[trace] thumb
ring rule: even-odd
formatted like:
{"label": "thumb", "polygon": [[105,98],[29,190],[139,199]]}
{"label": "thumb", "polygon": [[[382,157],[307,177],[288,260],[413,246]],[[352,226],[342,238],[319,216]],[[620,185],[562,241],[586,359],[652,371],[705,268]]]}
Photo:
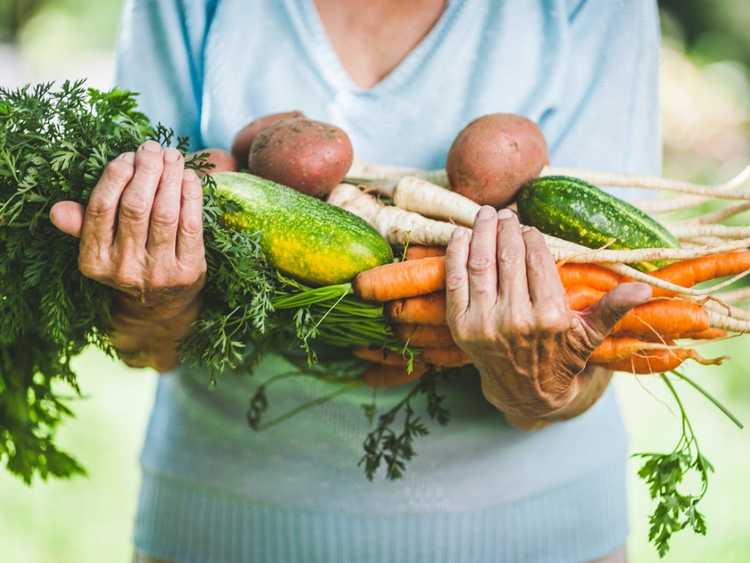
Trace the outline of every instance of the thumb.
{"label": "thumb", "polygon": [[71,201],[62,201],[53,205],[50,211],[50,219],[54,226],[63,232],[76,238],[80,237],[84,216],[84,208],[81,204]]}
{"label": "thumb", "polygon": [[634,307],[644,303],[652,297],[652,288],[646,283],[623,283],[608,292],[584,314],[584,320],[589,330],[594,333],[591,340],[596,346],[608,335],[619,320]]}

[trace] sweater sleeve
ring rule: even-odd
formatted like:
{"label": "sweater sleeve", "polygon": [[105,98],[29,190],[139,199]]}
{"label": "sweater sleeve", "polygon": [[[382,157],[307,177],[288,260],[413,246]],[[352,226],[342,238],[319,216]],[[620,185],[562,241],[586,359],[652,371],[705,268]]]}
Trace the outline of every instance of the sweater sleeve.
{"label": "sweater sleeve", "polygon": [[559,121],[552,129],[558,133],[549,141],[553,165],[584,167],[606,171],[658,174],[661,167],[661,149],[658,82],[659,78],[659,50],[660,38],[657,8],[653,0],[612,1],[576,0],[568,3],[568,43],[563,104],[549,115],[549,119]]}
{"label": "sweater sleeve", "polygon": [[203,54],[205,39],[216,5],[216,0],[127,0],[124,9],[117,52],[116,71],[117,86],[140,93],[140,109],[152,119],[174,129],[177,135],[190,137],[192,149],[202,148],[201,127],[203,65]]}

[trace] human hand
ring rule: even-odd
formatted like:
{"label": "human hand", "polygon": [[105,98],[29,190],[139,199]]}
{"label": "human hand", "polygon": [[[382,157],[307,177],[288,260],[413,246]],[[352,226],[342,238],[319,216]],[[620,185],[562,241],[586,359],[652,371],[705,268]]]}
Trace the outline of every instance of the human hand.
{"label": "human hand", "polygon": [[473,231],[458,228],[448,246],[446,264],[447,321],[455,342],[468,354],[480,373],[483,393],[488,401],[507,415],[510,421],[569,416],[571,407],[584,403],[586,409],[593,402],[587,399],[593,387],[600,387],[602,371],[585,369],[590,355],[627,311],[649,299],[652,291],[648,285],[639,283],[622,284],[605,295],[597,304],[583,312],[570,311],[552,256],[546,246],[543,236],[535,229],[521,226],[512,211],[483,207],[478,214]]}
{"label": "human hand", "polygon": [[[182,333],[185,323],[190,324],[197,314],[196,302],[205,280],[206,265],[202,227],[202,186],[199,178],[192,170],[186,169],[183,156],[176,149],[163,149],[155,141],[147,141],[134,153],[124,153],[109,163],[93,191],[86,208],[77,202],[67,201],[56,203],[50,211],[51,221],[63,232],[80,238],[79,269],[84,276],[113,287],[122,293],[116,302],[114,329],[118,326],[118,314],[141,323],[135,335],[149,337],[146,327],[151,322],[180,319],[180,329],[173,327],[173,334]],[[168,340],[176,342],[170,334]]]}

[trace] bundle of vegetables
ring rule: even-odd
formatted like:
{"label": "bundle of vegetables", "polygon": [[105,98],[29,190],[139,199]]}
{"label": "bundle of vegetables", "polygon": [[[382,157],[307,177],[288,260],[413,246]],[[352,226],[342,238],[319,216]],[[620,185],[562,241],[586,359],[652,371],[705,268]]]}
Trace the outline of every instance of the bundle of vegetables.
{"label": "bundle of vegetables", "polygon": [[[344,131],[289,111],[253,122],[239,133],[232,148],[234,158],[255,175],[230,171],[205,175],[204,226],[208,271],[201,315],[181,347],[181,361],[206,367],[213,383],[221,372],[250,370],[264,352],[304,351],[305,361],[290,356],[304,374],[337,384],[335,391],[315,402],[327,400],[355,385],[394,386],[414,383],[395,406],[380,416],[365,440],[361,464],[370,479],[384,464],[387,478],[399,478],[414,453],[413,440],[427,432],[411,404],[418,396],[426,399],[427,415],[444,424],[449,419],[437,387],[440,378],[476,372],[465,353],[454,344],[445,317],[443,250],[455,229],[472,226],[480,204],[503,206],[515,201],[521,219],[545,233],[573,310],[588,308],[613,286],[628,280],[644,281],[654,286],[654,299],[630,312],[592,356],[592,362],[630,373],[672,372],[715,400],[675,368],[687,359],[714,364],[680,341],[702,342],[750,330],[750,314],[729,304],[729,296],[715,293],[728,282],[700,289],[693,285],[719,277],[738,278],[750,269],[750,229],[717,224],[748,207],[747,202],[666,228],[636,208],[612,197],[586,181],[684,191],[692,198],[750,199],[737,182],[715,189],[649,178],[631,178],[549,168],[545,141],[536,125],[521,117],[498,114],[476,120],[459,134],[448,156],[448,170],[426,172],[352,162],[352,148]],[[82,277],[77,268],[78,243],[52,227],[47,214],[56,201],[73,200],[85,204],[108,161],[150,139],[171,145],[173,133],[137,112],[135,94],[116,90],[101,93],[75,81],[55,91],[50,84],[0,94],[0,461],[28,483],[35,475],[64,477],[84,471],[72,457],[56,448],[53,435],[60,421],[71,414],[63,386],[79,391],[70,362],[87,344],[115,353],[109,340],[113,290]],[[703,456],[670,379],[661,374],[683,413],[683,438],[671,454],[649,454],[641,473],[659,504],[652,518],[652,538],[663,553],[673,532],[688,526],[706,532],[696,505],[705,492],[710,466]],[[249,404],[248,423],[258,430],[287,419],[293,412],[267,422],[269,380],[259,385]],[[316,365],[320,345],[351,349],[355,359]],[[681,494],[676,487],[691,468],[699,471],[704,489],[697,495]],[[216,157],[206,153],[188,158],[187,165],[206,174]],[[404,260],[393,262],[393,247],[403,250]],[[176,145],[184,152],[188,141],[179,138]]]}

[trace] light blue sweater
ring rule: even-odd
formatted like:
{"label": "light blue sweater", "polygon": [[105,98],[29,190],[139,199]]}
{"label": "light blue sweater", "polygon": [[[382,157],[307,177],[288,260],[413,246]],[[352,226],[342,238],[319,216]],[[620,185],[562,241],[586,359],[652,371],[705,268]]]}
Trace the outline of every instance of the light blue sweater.
{"label": "light blue sweater", "polygon": [[[148,554],[181,562],[507,562],[579,562],[602,556],[626,542],[627,522],[624,481],[627,440],[612,391],[581,417],[529,434],[513,430],[483,398],[476,381],[457,381],[445,389],[453,419],[417,444],[418,453],[402,481],[366,480],[357,464],[368,425],[361,408],[371,394],[354,391],[263,433],[253,433],[245,424],[244,413],[255,384],[289,367],[278,357],[268,357],[251,378],[224,377],[215,391],[209,391],[205,373],[174,372],[161,378],[142,457],[143,485],[135,532],[135,545]],[[553,164],[611,171],[659,172],[660,156],[658,121],[658,23],[654,0],[453,0],[426,39],[386,78],[369,91],[356,87],[343,69],[325,33],[311,0],[130,0],[126,8],[119,53],[118,85],[142,92],[142,110],[192,139],[194,147],[228,147],[237,128],[259,115],[291,109],[303,110],[310,117],[339,124],[351,135],[357,156],[368,161],[433,168],[442,166],[452,138],[473,117],[497,111],[521,113],[539,122],[549,142]],[[278,413],[331,390],[324,383],[294,381],[271,388],[271,404]],[[378,405],[384,410],[404,393],[398,389],[379,394]]]}

